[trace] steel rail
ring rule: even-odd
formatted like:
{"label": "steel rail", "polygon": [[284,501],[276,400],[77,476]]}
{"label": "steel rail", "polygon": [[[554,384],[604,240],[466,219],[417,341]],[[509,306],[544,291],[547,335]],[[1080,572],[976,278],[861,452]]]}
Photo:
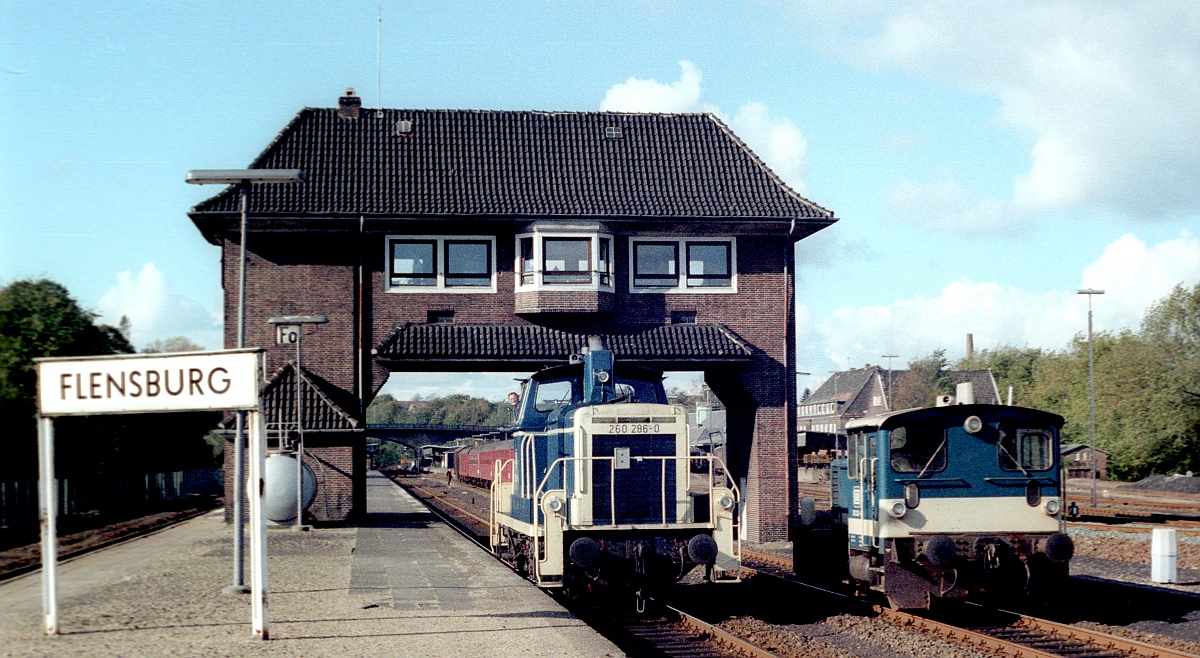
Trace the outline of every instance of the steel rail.
{"label": "steel rail", "polygon": [[679,616],[682,623],[694,632],[701,635],[707,634],[714,642],[727,646],[740,655],[749,656],[753,658],[780,658],[776,654],[736,636],[716,626],[671,606],[659,603],[668,610]]}
{"label": "steel rail", "polygon": [[[779,658],[778,656],[744,641],[714,626],[680,611],[672,609],[679,616],[685,627],[701,636],[706,635],[715,643],[722,644],[742,650],[751,658]],[[533,583],[513,565],[503,560],[488,547],[476,539],[460,521],[432,505],[433,498],[421,498],[418,493],[418,500],[433,514],[470,541],[482,549],[510,570]],[[649,633],[643,628],[613,619],[605,619],[603,625],[616,627],[629,634],[656,647],[657,651],[668,654],[668,650],[657,645]],[[428,495],[433,493],[419,485],[404,483],[389,477],[395,485],[413,493],[415,489]],[[539,588],[586,622],[586,616],[573,609],[564,601],[546,588]],[[690,651],[677,651],[672,654],[684,658],[691,656],[710,656],[712,652]],[[457,511],[466,512],[460,508],[453,506]],[[666,625],[658,624],[654,628],[661,628]],[[593,622],[587,622],[591,625],[598,626]],[[469,515],[473,518],[478,519],[476,515]],[[615,642],[614,638],[608,637]]]}
{"label": "steel rail", "polygon": [[[1060,657],[1064,655],[1079,655],[1079,649],[1064,648],[1062,653],[1046,652],[1037,647],[998,637],[992,633],[1002,633],[1007,630],[1017,630],[1040,634],[1042,636],[1026,638],[1029,642],[1044,646],[1056,643],[1084,643],[1094,650],[1088,655],[1096,655],[1095,650],[1118,652],[1122,655],[1140,658],[1199,658],[1193,654],[1101,632],[1002,610],[998,611],[1012,616],[1017,620],[1013,625],[988,631],[963,628],[917,615],[878,605],[870,605],[876,614],[892,623],[941,636],[947,639],[1015,658],[1035,658]],[[782,557],[745,549],[743,556],[753,561],[794,572],[792,560]],[[791,582],[825,592],[830,591],[804,583],[787,579]]]}

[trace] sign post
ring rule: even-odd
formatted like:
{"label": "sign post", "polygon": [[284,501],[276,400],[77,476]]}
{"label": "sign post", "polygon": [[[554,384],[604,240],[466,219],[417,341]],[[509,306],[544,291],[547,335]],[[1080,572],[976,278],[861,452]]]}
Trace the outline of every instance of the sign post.
{"label": "sign post", "polygon": [[35,359],[38,379],[40,510],[45,628],[48,635],[58,634],[57,491],[54,463],[54,418],[59,416],[181,411],[240,410],[249,412],[251,455],[251,478],[255,491],[250,497],[253,573],[251,591],[253,599],[252,622],[254,634],[264,640],[269,638],[266,601],[267,567],[265,522],[262,513],[262,496],[265,489],[265,433],[260,404],[262,349],[191,353]]}

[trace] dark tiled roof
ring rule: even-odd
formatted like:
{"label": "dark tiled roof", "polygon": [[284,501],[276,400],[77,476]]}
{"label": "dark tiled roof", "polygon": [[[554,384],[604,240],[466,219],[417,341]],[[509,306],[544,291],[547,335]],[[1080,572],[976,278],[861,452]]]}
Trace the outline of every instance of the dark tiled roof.
{"label": "dark tiled roof", "polygon": [[[849,414],[865,411],[865,397],[860,398],[860,394],[872,382],[874,375],[878,373],[887,392],[889,405],[896,388],[907,370],[892,370],[890,390],[888,384],[889,371],[878,366],[869,366],[865,368],[839,372],[829,378],[804,401],[804,405],[834,401],[836,380],[836,399],[845,403],[840,413]],[[990,370],[977,370],[947,371],[947,375],[953,383],[972,382],[976,404],[1000,404],[1001,400]],[[928,404],[934,404],[932,398]]]}
{"label": "dark tiled roof", "polygon": [[947,371],[947,374],[955,384],[969,382],[973,384],[973,393],[976,404],[1001,404],[1001,399],[992,375],[989,369],[978,370]]}
{"label": "dark tiled roof", "polygon": [[875,372],[880,370],[876,365],[865,368],[838,372],[832,375],[805,400],[804,404],[810,404],[830,402],[837,400],[847,402],[855,398],[870,383]]}
{"label": "dark tiled roof", "polygon": [[[308,431],[360,429],[362,425],[348,409],[353,409],[354,400],[344,392],[302,367],[302,380],[301,392],[304,430]],[[294,364],[289,363],[278,370],[267,384],[262,394],[263,413],[269,430],[283,429],[290,430],[294,428],[296,415],[295,374]]]}
{"label": "dark tiled roof", "polygon": [[[338,118],[337,109],[307,108],[299,112],[250,168],[300,168],[308,175],[304,183],[257,186],[250,196],[251,213],[421,217],[456,216],[713,218],[808,219],[824,224],[834,221],[832,213],[794,193],[717,118],[707,114],[640,114],[589,112],[484,111],[363,109],[359,119]],[[232,187],[192,208],[192,213],[237,213],[238,196]],[[414,122],[411,134],[398,135],[395,128],[400,118]],[[620,128],[621,138],[606,139],[606,128]]]}
{"label": "dark tiled roof", "polygon": [[[412,361],[426,363],[473,361],[480,362],[502,361],[540,364],[566,362],[570,355],[579,353],[587,343],[587,336],[534,325],[466,325],[439,323],[435,324],[406,324],[399,327],[375,349],[376,359],[385,362]],[[750,346],[727,327],[717,324],[678,324],[659,327],[638,333],[601,336],[619,360],[647,363],[662,363],[674,361],[747,361],[753,355]]]}

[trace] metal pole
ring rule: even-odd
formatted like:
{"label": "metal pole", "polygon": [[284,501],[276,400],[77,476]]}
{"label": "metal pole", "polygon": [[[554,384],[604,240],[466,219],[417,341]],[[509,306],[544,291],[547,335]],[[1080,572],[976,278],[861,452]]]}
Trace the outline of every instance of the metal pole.
{"label": "metal pole", "polygon": [[267,559],[266,526],[263,511],[263,496],[265,489],[265,429],[262,414],[259,410],[248,413],[250,434],[249,459],[250,480],[253,484],[253,490],[249,496],[250,510],[252,620],[253,631],[256,637],[263,640],[269,640],[267,593]]}
{"label": "metal pole", "polygon": [[297,474],[296,515],[294,527],[298,530],[303,528],[302,518],[303,512],[303,439],[302,408],[301,363],[301,345],[304,325],[300,323],[296,343],[296,386],[295,390],[296,402],[297,442],[296,446]]}
{"label": "metal pole", "polygon": [[[250,589],[245,585],[244,570],[244,526],[245,520],[243,508],[245,499],[245,428],[246,412],[238,410],[236,419],[234,449],[233,516],[233,584],[223,590],[228,593],[247,593]],[[239,191],[240,201],[240,246],[239,257],[237,321],[237,349],[245,348],[246,264],[248,199],[250,183],[243,180]]]}
{"label": "metal pole", "polygon": [[1095,410],[1094,387],[1094,354],[1092,329],[1093,325],[1092,302],[1092,295],[1088,293],[1088,329],[1089,363],[1089,406],[1090,426],[1089,430],[1090,444],[1090,452],[1089,459],[1091,467],[1091,506],[1095,508],[1096,504],[1097,473],[1096,466],[1095,434]]}
{"label": "metal pole", "polygon": [[39,417],[38,426],[40,479],[39,506],[41,533],[43,600],[45,631],[47,635],[56,635],[58,631],[58,588],[57,565],[58,552],[57,531],[57,482],[55,478],[54,449],[54,422],[52,417]]}

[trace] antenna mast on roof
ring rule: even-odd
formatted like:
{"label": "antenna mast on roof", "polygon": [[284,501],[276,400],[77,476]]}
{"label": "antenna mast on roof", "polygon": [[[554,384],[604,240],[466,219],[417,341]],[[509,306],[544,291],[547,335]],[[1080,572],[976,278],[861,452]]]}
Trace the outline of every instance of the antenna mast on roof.
{"label": "antenna mast on roof", "polygon": [[381,62],[382,32],[382,2],[378,2],[377,38],[377,114],[382,114],[381,88],[382,70]]}

